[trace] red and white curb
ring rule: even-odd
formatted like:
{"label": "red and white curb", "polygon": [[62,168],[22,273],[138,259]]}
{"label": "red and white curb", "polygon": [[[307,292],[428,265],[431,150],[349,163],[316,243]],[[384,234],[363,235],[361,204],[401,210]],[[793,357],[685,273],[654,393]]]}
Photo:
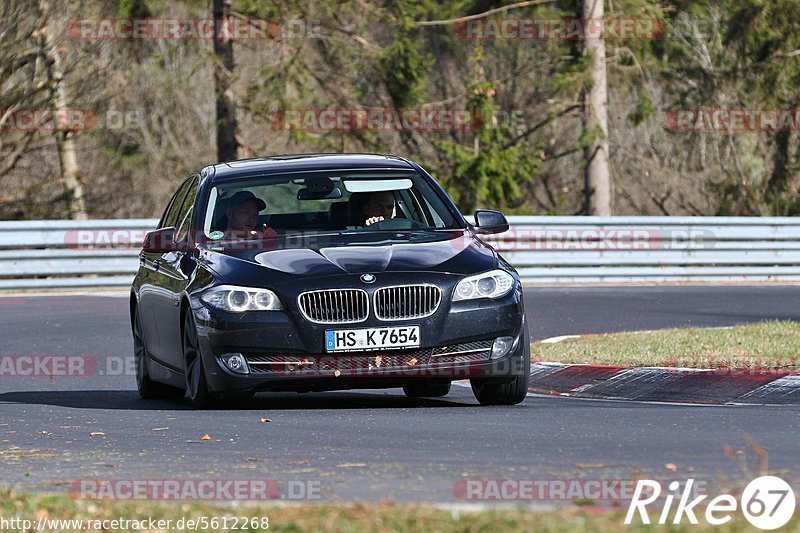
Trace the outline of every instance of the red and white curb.
{"label": "red and white curb", "polygon": [[738,370],[649,367],[638,368],[617,366],[537,362],[532,364],[529,392],[573,397],[622,400],[734,405],[779,405],[800,404],[800,376],[785,371],[763,370]]}

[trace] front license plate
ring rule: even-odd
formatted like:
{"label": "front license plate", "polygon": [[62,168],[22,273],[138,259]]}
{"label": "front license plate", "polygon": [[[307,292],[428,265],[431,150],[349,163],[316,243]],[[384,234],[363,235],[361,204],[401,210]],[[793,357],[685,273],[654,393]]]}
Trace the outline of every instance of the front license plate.
{"label": "front license plate", "polygon": [[374,328],[347,330],[325,330],[325,337],[326,350],[330,352],[341,351],[353,351],[418,347],[420,343],[419,336],[419,326],[396,327]]}

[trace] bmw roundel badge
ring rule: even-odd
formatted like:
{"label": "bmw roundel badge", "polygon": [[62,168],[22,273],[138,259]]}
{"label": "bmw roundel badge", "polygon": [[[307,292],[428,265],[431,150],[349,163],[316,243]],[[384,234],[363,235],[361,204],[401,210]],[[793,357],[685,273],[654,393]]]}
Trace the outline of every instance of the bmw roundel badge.
{"label": "bmw roundel badge", "polygon": [[365,283],[372,283],[374,282],[376,278],[374,275],[367,273],[361,275],[360,279]]}

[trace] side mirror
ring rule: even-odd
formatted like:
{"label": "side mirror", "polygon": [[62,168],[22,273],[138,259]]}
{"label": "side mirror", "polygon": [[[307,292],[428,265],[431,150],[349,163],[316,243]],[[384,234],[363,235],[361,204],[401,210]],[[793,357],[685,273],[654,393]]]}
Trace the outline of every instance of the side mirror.
{"label": "side mirror", "polygon": [[172,227],[168,227],[148,232],[145,236],[143,242],[143,251],[149,253],[165,253],[179,251],[185,247],[180,244],[175,242],[176,228]]}
{"label": "side mirror", "polygon": [[476,222],[475,227],[478,234],[491,234],[502,233],[509,230],[509,225],[507,219],[501,212],[492,210],[476,210],[474,217]]}

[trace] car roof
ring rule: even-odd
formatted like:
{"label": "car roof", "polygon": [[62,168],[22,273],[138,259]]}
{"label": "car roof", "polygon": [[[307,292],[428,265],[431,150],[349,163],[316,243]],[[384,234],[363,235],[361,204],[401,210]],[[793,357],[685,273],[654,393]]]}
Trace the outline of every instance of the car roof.
{"label": "car roof", "polygon": [[406,160],[400,157],[392,155],[370,154],[301,154],[264,157],[229,162],[213,165],[213,181],[232,179],[258,175],[264,175],[276,173],[328,170],[399,169],[408,170],[414,170],[413,166]]}

